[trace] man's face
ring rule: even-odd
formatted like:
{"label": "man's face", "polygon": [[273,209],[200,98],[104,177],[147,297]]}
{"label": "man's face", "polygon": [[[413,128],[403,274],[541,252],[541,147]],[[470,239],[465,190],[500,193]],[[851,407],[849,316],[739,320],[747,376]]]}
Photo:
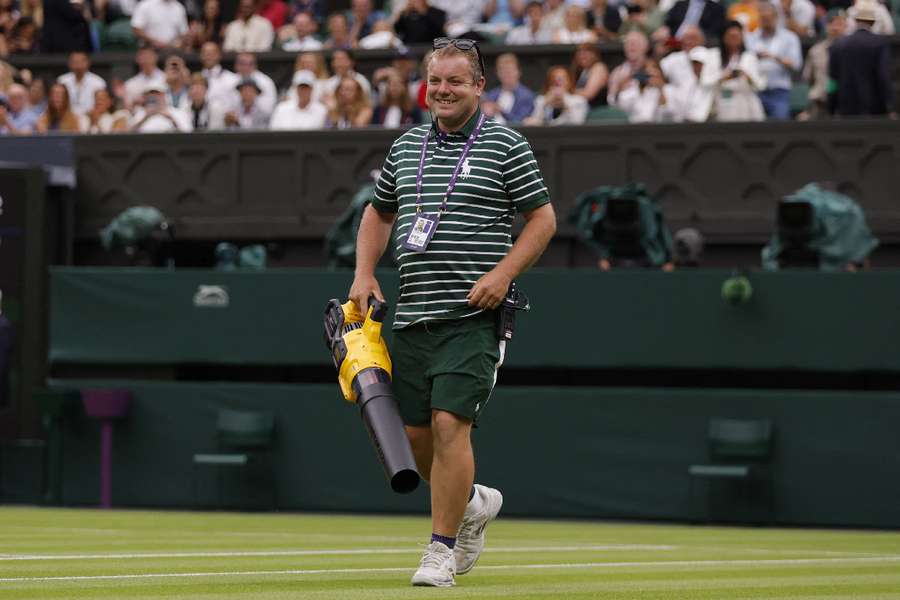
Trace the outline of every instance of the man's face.
{"label": "man's face", "polygon": [[764,4],[759,7],[759,22],[761,27],[767,31],[771,31],[775,29],[777,22],[777,14],[773,6]]}
{"label": "man's face", "polygon": [[252,15],[254,11],[255,4],[254,0],[241,0],[238,7],[238,16],[243,19],[249,19]]}
{"label": "man's face", "polygon": [[293,22],[295,29],[297,32],[299,37],[306,37],[313,34],[315,30],[314,23],[307,13],[298,13]]}
{"label": "man's face", "polygon": [[18,113],[25,108],[27,98],[27,94],[24,88],[12,87],[8,93],[8,100],[11,111]]}
{"label": "man's face", "polygon": [[72,53],[68,60],[68,66],[70,71],[78,75],[84,75],[89,70],[90,64],[88,56],[80,52]]}
{"label": "man's face", "polygon": [[827,31],[829,38],[834,39],[841,37],[846,33],[846,26],[847,28],[846,18],[842,16],[837,16],[832,18],[830,22],[827,25]]}
{"label": "man's face", "polygon": [[184,63],[179,60],[172,58],[166,61],[165,70],[165,77],[168,84],[171,85],[175,84],[183,80],[183,75]]}
{"label": "man's face", "polygon": [[201,83],[192,83],[188,91],[191,102],[195,105],[200,106],[205,102],[207,91],[207,87]]}
{"label": "man's face", "polygon": [[623,45],[626,58],[631,61],[638,61],[646,57],[649,44],[645,36],[637,32],[626,34]]}
{"label": "man's face", "polygon": [[372,9],[371,2],[370,0],[353,0],[351,5],[353,13],[362,15],[366,15],[370,13]]}
{"label": "man's face", "polygon": [[543,16],[543,10],[541,6],[536,4],[534,5],[529,5],[527,12],[527,17],[529,22],[533,28],[537,28],[540,24]]}
{"label": "man's face", "polygon": [[502,85],[507,88],[516,87],[520,80],[520,71],[516,63],[511,60],[505,60],[497,65],[497,72],[498,78]]}
{"label": "man's face", "polygon": [[689,27],[682,36],[681,41],[681,46],[684,51],[688,51],[703,44],[703,36],[698,27]]}
{"label": "man's face", "polygon": [[352,62],[346,52],[339,51],[334,53],[332,57],[332,64],[331,62],[332,69],[335,73],[341,75],[348,72],[353,66]]}
{"label": "man's face", "polygon": [[221,57],[221,53],[217,44],[213,42],[205,42],[201,48],[201,61],[204,68],[209,69],[219,64]]}
{"label": "man's face", "polygon": [[343,15],[343,14],[338,13],[331,16],[328,20],[328,29],[330,37],[336,40],[343,40],[347,37],[349,30],[347,22]]}
{"label": "man's face", "polygon": [[250,106],[254,104],[258,96],[256,88],[250,85],[245,85],[240,88],[239,93],[241,101],[244,106]]}
{"label": "man's face", "polygon": [[304,108],[310,104],[312,96],[312,88],[307,85],[303,84],[297,86],[297,91],[298,103],[301,108]]}
{"label": "man's face", "polygon": [[136,61],[140,69],[147,72],[151,71],[157,67],[158,57],[155,51],[146,48],[137,52]]}
{"label": "man's face", "polygon": [[426,96],[429,106],[438,119],[442,119],[449,123],[457,123],[475,110],[479,102],[484,86],[484,78],[477,82],[473,81],[472,70],[469,60],[461,54],[433,58],[428,67],[427,90]]}
{"label": "man's face", "polygon": [[243,76],[248,76],[255,72],[256,68],[256,62],[255,58],[252,54],[244,53],[237,56],[235,62],[235,68],[238,73]]}

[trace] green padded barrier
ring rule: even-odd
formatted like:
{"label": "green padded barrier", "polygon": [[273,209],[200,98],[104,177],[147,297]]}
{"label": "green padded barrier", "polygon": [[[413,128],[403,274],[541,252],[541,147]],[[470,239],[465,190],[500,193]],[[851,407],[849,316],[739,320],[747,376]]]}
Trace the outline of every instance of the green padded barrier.
{"label": "green padded barrier", "polygon": [[[643,368],[705,369],[784,369],[834,371],[900,371],[900,320],[897,315],[900,280],[896,271],[877,271],[853,274],[794,271],[749,274],[753,295],[746,304],[731,305],[721,299],[721,285],[730,272],[710,270],[600,272],[574,269],[530,272],[521,278],[521,288],[531,297],[532,311],[519,316],[516,336],[509,348],[505,364],[516,367]],[[90,364],[148,364],[203,363],[207,364],[314,365],[330,368],[331,361],[322,341],[322,315],[327,299],[346,295],[352,276],[350,272],[275,269],[264,272],[217,272],[201,270],[58,268],[51,270],[50,359],[54,362]],[[389,301],[396,300],[397,274],[388,270],[378,276]]]}

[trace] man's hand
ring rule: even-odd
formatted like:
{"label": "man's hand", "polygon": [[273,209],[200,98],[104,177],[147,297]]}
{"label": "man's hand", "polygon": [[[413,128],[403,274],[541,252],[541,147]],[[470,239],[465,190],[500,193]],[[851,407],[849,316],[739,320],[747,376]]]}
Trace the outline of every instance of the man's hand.
{"label": "man's hand", "polygon": [[350,300],[354,302],[361,314],[365,315],[368,311],[369,299],[373,294],[380,302],[386,302],[377,280],[374,276],[356,276],[352,284],[348,295]]}
{"label": "man's hand", "polygon": [[467,296],[468,302],[470,306],[477,306],[483,309],[494,309],[498,307],[506,296],[511,282],[511,278],[501,271],[493,269],[481,277],[473,286]]}

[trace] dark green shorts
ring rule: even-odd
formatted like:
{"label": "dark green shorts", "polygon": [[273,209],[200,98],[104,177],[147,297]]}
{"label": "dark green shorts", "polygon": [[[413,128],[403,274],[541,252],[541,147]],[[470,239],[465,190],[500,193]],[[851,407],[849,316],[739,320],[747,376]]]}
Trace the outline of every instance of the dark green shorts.
{"label": "dark green shorts", "polygon": [[432,409],[444,410],[475,421],[488,402],[495,383],[497,370],[502,362],[505,344],[496,337],[493,313],[488,313],[458,320],[429,322],[394,331],[391,352],[393,367],[393,389],[404,423],[413,426],[430,424]]}

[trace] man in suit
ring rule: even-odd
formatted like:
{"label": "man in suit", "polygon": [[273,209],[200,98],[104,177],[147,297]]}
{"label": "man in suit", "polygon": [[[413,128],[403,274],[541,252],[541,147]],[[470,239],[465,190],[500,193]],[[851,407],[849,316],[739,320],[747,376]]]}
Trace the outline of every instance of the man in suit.
{"label": "man in suit", "polygon": [[829,96],[829,102],[832,112],[842,116],[865,115],[889,115],[895,119],[890,42],[889,38],[872,33],[872,29],[877,17],[873,0],[858,0],[854,8],[857,28],[854,33],[834,42],[829,49],[829,75],[833,89]]}
{"label": "man in suit", "polygon": [[718,39],[725,24],[725,11],[721,4],[712,0],[678,0],[667,14],[664,22],[673,37],[680,39],[689,26],[699,26],[707,39]]}

